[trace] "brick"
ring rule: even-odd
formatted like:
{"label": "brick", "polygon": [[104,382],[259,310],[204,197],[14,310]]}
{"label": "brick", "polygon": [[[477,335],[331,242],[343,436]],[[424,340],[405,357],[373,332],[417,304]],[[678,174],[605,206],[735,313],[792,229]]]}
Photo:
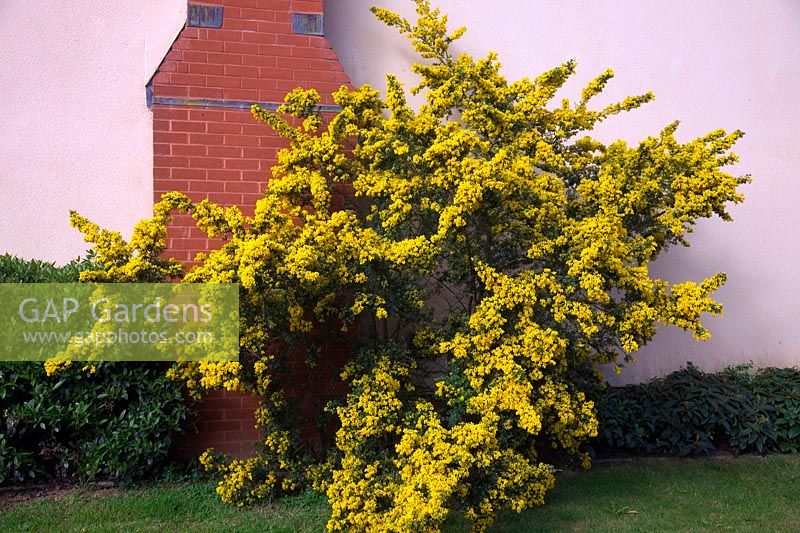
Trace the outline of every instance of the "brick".
{"label": "brick", "polygon": [[188,92],[190,97],[194,98],[213,99],[221,99],[223,96],[223,89],[216,87],[190,87]]}
{"label": "brick", "polygon": [[172,168],[171,171],[171,177],[174,179],[182,179],[191,180],[206,179],[207,171],[203,169],[189,168]]}
{"label": "brick", "polygon": [[197,74],[187,74],[175,73],[170,75],[170,83],[177,85],[197,86],[201,86],[206,85],[206,76]]}
{"label": "brick", "polygon": [[188,189],[189,191],[212,192],[221,192],[225,190],[225,183],[218,181],[190,181]]}
{"label": "brick", "polygon": [[269,33],[264,33],[264,31],[261,27],[265,24],[276,24],[274,23],[270,23],[258,22],[259,28],[257,32],[247,33],[243,33],[243,40],[245,43],[262,44],[275,44],[279,41],[276,35]]}
{"label": "brick", "polygon": [[312,85],[323,95],[326,96],[336,91],[340,88],[341,84],[334,82],[316,82]]}
{"label": "brick", "polygon": [[[226,7],[231,6],[238,7],[255,8],[258,4],[258,0],[225,0]],[[228,14],[226,10],[226,15]]]}
{"label": "brick", "polygon": [[214,195],[214,199],[218,202],[227,205],[237,205],[241,204],[243,200],[243,194],[225,193],[219,193]]}
{"label": "brick", "polygon": [[262,188],[260,184],[258,183],[242,181],[236,182],[231,181],[225,183],[225,192],[253,193],[257,193],[261,192]]}
{"label": "brick", "polygon": [[332,46],[330,42],[323,36],[310,35],[312,36],[308,36],[310,46],[317,47],[325,49],[332,50]]}
{"label": "brick", "polygon": [[[167,231],[168,238],[190,238],[190,228],[186,227],[180,227],[170,226]],[[186,182],[186,183],[188,187],[188,182]]]}
{"label": "brick", "polygon": [[292,17],[290,12],[280,10],[282,11],[276,11],[275,14],[275,21],[280,22],[285,22],[291,24]]}
{"label": "brick", "polygon": [[225,44],[224,41],[204,40],[196,40],[191,42],[189,50],[193,51],[218,52],[223,52]]}
{"label": "brick", "polygon": [[315,13],[322,12],[322,1],[296,0],[292,0],[290,10],[294,12],[313,12]]}
{"label": "brick", "polygon": [[289,80],[293,79],[293,70],[288,68],[279,68],[263,67],[259,69],[259,76],[263,78]]}
{"label": "brick", "polygon": [[214,410],[216,409],[221,410],[242,408],[242,395],[230,397],[224,397],[218,392],[210,394],[204,399],[202,407],[203,410]]}
{"label": "brick", "polygon": [[222,170],[217,169],[213,170],[208,170],[208,180],[229,181],[240,181],[242,174],[239,170]]}
{"label": "brick", "polygon": [[332,66],[334,66],[338,63],[325,59],[309,59],[307,68],[311,70],[329,71],[332,70]]}
{"label": "brick", "polygon": [[254,206],[257,202],[259,200],[263,197],[263,193],[243,193],[242,198],[243,206]]}
{"label": "brick", "polygon": [[203,145],[196,145],[181,144],[173,146],[173,155],[198,156],[205,156],[207,153],[207,147]]}
{"label": "brick", "polygon": [[212,41],[224,41],[226,44],[230,42],[238,42],[242,40],[242,31],[237,31],[225,29],[209,29],[207,38]]}
{"label": "brick", "polygon": [[213,421],[208,421],[206,427],[208,432],[225,431],[238,431],[242,429],[242,422],[239,420],[211,420]]}
{"label": "brick", "polygon": [[[281,91],[285,93],[290,91],[298,87],[302,87],[306,88],[314,85],[304,80],[280,79],[276,79],[275,84],[276,90]],[[318,92],[322,93],[325,91],[320,91]]]}
{"label": "brick", "polygon": [[159,84],[154,86],[154,96],[159,97],[187,97],[189,94],[188,87],[173,86],[167,85],[163,85]]}
{"label": "brick", "polygon": [[313,81],[334,82],[334,76],[333,72],[313,70],[302,70],[298,69],[293,71],[293,79],[304,81]]}
{"label": "brick", "polygon": [[201,133],[195,133],[190,135],[189,139],[192,144],[215,145],[223,144],[224,136],[219,134]]}
{"label": "brick", "polygon": [[196,121],[220,121],[224,120],[224,112],[217,110],[206,109],[195,109],[189,110],[189,119]]}
{"label": "brick", "polygon": [[178,180],[159,180],[157,184],[159,189],[165,191],[182,191],[187,190],[190,181]]}
{"label": "brick", "polygon": [[154,143],[153,148],[153,153],[156,155],[170,155],[171,151],[171,145],[166,143]]}
{"label": "brick", "polygon": [[173,241],[170,246],[176,250],[192,250],[205,249],[207,240],[205,239],[173,239],[174,243]]}
{"label": "brick", "polygon": [[188,157],[176,156],[155,155],[152,163],[156,166],[165,167],[187,167],[189,162]]}
{"label": "brick", "polygon": [[284,90],[280,90],[276,88],[277,89],[265,90],[259,90],[259,101],[266,102],[274,102],[279,103],[283,101],[285,96],[288,91]]}
{"label": "brick", "polygon": [[260,144],[261,147],[270,147],[278,149],[288,147],[289,141],[281,137],[276,134],[272,133],[271,135],[265,135],[260,138],[261,141]]}
{"label": "brick", "polygon": [[291,55],[295,57],[302,57],[320,59],[325,59],[326,55],[324,49],[314,47],[306,46],[291,46]]}
{"label": "brick", "polygon": [[179,108],[156,106],[153,111],[154,117],[160,120],[165,119],[187,120],[189,115],[188,110]]}
{"label": "brick", "polygon": [[223,412],[225,420],[237,420],[249,422],[254,420],[254,415],[252,407],[246,407],[239,409],[227,409]]}
{"label": "brick", "polygon": [[179,50],[175,49],[171,49],[167,54],[166,53],[165,60],[170,61],[179,61],[181,60],[183,56],[183,52]]}
{"label": "brick", "polygon": [[243,444],[252,446],[261,436],[261,432],[256,429],[244,429],[247,423],[248,422],[242,422],[242,429],[235,432],[225,432],[224,434],[226,443],[231,442],[243,443]]}
{"label": "brick", "polygon": [[267,90],[271,90],[275,88],[275,78],[266,77],[268,78],[241,78],[241,84],[242,88],[250,89]]}
{"label": "brick", "polygon": [[322,57],[328,59],[338,61],[338,57],[332,48],[324,48],[326,49],[322,49]]}
{"label": "brick", "polygon": [[242,181],[246,181],[255,182],[265,185],[269,180],[269,174],[265,174],[264,172],[259,170],[253,171],[242,171]]}
{"label": "brick", "polygon": [[154,166],[153,174],[154,176],[154,181],[157,181],[161,179],[169,179],[170,175],[170,168],[167,168]]}
{"label": "brick", "polygon": [[204,51],[187,50],[183,54],[183,62],[190,62],[205,63],[208,59],[208,53]]}
{"label": "brick", "polygon": [[290,0],[258,0],[257,4],[259,8],[273,10],[277,12],[289,12],[290,8]]}
{"label": "brick", "polygon": [[236,100],[250,102],[254,102],[260,99],[258,90],[254,89],[226,88],[223,88],[223,98],[227,100]]}
{"label": "brick", "polygon": [[226,65],[229,64],[242,64],[242,54],[222,53],[213,53],[209,52],[207,60],[210,63],[217,63]]}
{"label": "brick", "polygon": [[240,147],[230,146],[207,146],[207,155],[210,157],[235,158],[242,157],[242,150]]}
{"label": "brick", "polygon": [[242,134],[245,135],[261,136],[266,135],[274,135],[274,131],[266,124],[253,120],[251,120],[249,124],[242,124]]}
{"label": "brick", "polygon": [[203,410],[199,412],[204,422],[215,420],[223,420],[227,410],[215,409],[210,410]]}
{"label": "brick", "polygon": [[252,20],[243,20],[239,11],[234,18],[230,13],[226,13],[224,27],[228,29],[242,31],[246,31],[250,32],[258,30],[258,21]]}
{"label": "brick", "polygon": [[276,57],[264,55],[253,56],[251,55],[246,57],[246,64],[249,65],[263,67],[276,67]]}
{"label": "brick", "polygon": [[155,130],[153,134],[154,142],[163,143],[184,143],[188,142],[188,135],[184,133],[177,133]]}
{"label": "brick", "polygon": [[161,72],[175,72],[176,70],[176,62],[174,61],[167,61],[165,60],[160,66],[158,70]]}
{"label": "brick", "polygon": [[[181,261],[187,261],[193,259],[194,255],[191,251],[177,250],[169,250],[169,256]],[[155,201],[160,200],[160,195],[155,197]]]}
{"label": "brick", "polygon": [[286,44],[264,44],[262,45],[258,45],[259,53],[260,55],[275,56],[277,57],[282,56],[287,57],[292,55],[292,47]]}
{"label": "brick", "polygon": [[258,76],[258,66],[227,65],[222,68],[224,68],[224,74],[227,76],[241,76],[251,77]]}
{"label": "brick", "polygon": [[195,227],[194,227],[187,228],[188,232],[187,238],[207,238],[206,234],[200,229]]}
{"label": "brick", "polygon": [[206,127],[204,123],[200,122],[196,122],[173,120],[171,123],[171,131],[188,132],[204,132]]}
{"label": "brick", "polygon": [[254,120],[250,112],[243,110],[231,110],[225,112],[225,121],[228,122],[235,123],[252,124]]}
{"label": "brick", "polygon": [[207,76],[207,83],[209,87],[216,87],[237,88],[241,88],[241,78],[236,77],[220,76]]}
{"label": "brick", "polygon": [[193,63],[188,65],[188,70],[190,74],[198,74],[223,75],[225,69],[224,65],[218,64],[197,63]]}
{"label": "brick", "polygon": [[189,163],[192,168],[207,169],[215,169],[226,168],[226,163],[225,159],[221,158],[209,157],[191,157]]}
{"label": "brick", "polygon": [[298,35],[289,35],[281,38],[281,42],[288,45],[293,46],[306,47],[310,46],[310,39],[308,36]]}
{"label": "brick", "polygon": [[229,136],[225,136],[224,144],[228,145],[241,146],[259,146],[259,137],[251,136],[240,135],[234,136]]}
{"label": "brick", "polygon": [[292,33],[291,21],[285,20],[277,21],[273,20],[265,21],[258,22],[258,31],[267,34],[271,34],[275,39],[273,42],[283,41],[284,36]]}
{"label": "brick", "polygon": [[241,133],[241,125],[237,124],[229,123],[216,123],[212,122],[207,124],[207,131],[210,133],[233,134],[237,134]]}
{"label": "brick", "polygon": [[260,161],[256,159],[228,159],[224,161],[224,168],[228,169],[247,170],[255,170],[260,168]]}
{"label": "brick", "polygon": [[[306,58],[288,57],[280,57],[276,59],[276,66],[280,68],[299,69],[305,69],[309,68],[309,64],[310,60]],[[313,60],[316,61],[323,61],[321,60]]]}
{"label": "brick", "polygon": [[268,148],[260,147],[257,148],[253,147],[244,147],[242,150],[242,157],[250,159],[265,159],[274,161],[277,160],[277,148],[273,148],[269,147]]}
{"label": "brick", "polygon": [[229,53],[244,54],[248,54],[255,55],[259,54],[259,45],[255,43],[229,42],[226,42],[224,46],[224,52]]}
{"label": "brick", "polygon": [[274,18],[274,9],[267,9],[245,8],[240,9],[240,17],[247,20],[266,21],[272,21]]}

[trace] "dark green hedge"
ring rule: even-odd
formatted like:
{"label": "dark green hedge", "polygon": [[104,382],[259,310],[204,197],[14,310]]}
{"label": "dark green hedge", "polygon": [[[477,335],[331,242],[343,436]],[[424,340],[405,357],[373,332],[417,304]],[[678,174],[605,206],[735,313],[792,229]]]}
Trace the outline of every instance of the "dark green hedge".
{"label": "dark green hedge", "polygon": [[665,454],[683,456],[703,455],[721,448],[737,453],[752,452],[797,452],[800,447],[800,368],[770,368],[753,371],[747,366],[730,368],[718,373],[704,373],[690,363],[686,368],[659,379],[637,385],[606,389],[597,399],[600,433],[594,444],[599,450],[629,452],[639,454]]}
{"label": "dark green hedge", "polygon": [[[0,363],[0,484],[21,483],[50,478],[132,480],[153,476],[167,464],[175,435],[185,427],[190,414],[181,383],[165,379],[164,365],[152,363],[99,363],[93,373],[83,369],[83,364],[77,362],[65,370],[48,377],[41,363],[31,362]],[[62,267],[47,262],[22,260],[7,254],[0,257],[0,282],[76,282],[80,271],[91,266],[91,258],[73,261]]]}

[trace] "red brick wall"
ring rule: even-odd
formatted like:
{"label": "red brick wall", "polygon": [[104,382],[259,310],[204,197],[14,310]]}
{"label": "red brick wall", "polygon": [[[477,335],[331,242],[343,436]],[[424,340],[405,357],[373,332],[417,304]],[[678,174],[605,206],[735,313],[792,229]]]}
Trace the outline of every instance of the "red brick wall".
{"label": "red brick wall", "polygon": [[[205,0],[197,3],[223,6],[223,23],[220,29],[185,27],[167,54],[153,79],[154,201],[167,191],[184,191],[194,202],[207,198],[221,205],[237,205],[250,215],[270,176],[270,169],[275,164],[278,150],[288,144],[265,125],[255,121],[247,108],[251,102],[280,103],[286,92],[296,87],[316,88],[322,96],[322,105],[333,105],[331,93],[350,81],[325,37],[293,34],[291,13],[322,13],[322,0]],[[198,435],[190,436],[178,444],[184,453],[196,453],[209,447],[238,456],[248,455],[257,436],[252,414],[256,399],[230,393],[214,393],[201,405]],[[215,243],[198,230],[188,216],[177,216],[169,232],[169,255],[190,263],[198,252],[213,248]],[[242,110],[229,104],[241,104]]]}
{"label": "red brick wall", "polygon": [[226,391],[210,392],[200,403],[198,410],[197,432],[184,435],[176,442],[176,455],[185,458],[193,458],[209,448],[238,457],[245,457],[252,454],[254,444],[259,437],[259,431],[255,428],[254,411],[258,403],[256,398]]}
{"label": "red brick wall", "polygon": [[[207,198],[224,205],[239,205],[250,214],[269,177],[271,167],[275,164],[278,149],[287,145],[269,127],[254,120],[248,110],[196,105],[199,101],[280,103],[287,92],[295,87],[316,88],[322,96],[322,104],[334,104],[330,94],[349,81],[328,41],[324,37],[292,34],[291,12],[322,12],[322,1],[278,0],[210,0],[202,3],[223,5],[223,23],[220,29],[186,27],[172,46],[153,79],[154,194],[156,202],[164,192],[176,190],[187,193],[195,201]],[[190,262],[196,252],[214,246],[192,224],[188,217],[178,217],[171,232],[169,246],[173,257]],[[183,105],[165,105],[158,102],[164,99],[180,99]]]}

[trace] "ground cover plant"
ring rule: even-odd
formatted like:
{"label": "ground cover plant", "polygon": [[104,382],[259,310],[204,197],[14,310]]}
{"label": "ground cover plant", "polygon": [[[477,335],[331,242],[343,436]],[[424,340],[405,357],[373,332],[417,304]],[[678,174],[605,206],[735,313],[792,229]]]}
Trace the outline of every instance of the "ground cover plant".
{"label": "ground cover plant", "polygon": [[[253,216],[206,201],[195,203],[180,193],[167,193],[155,207],[155,217],[137,224],[130,242],[73,212],[72,222],[93,245],[101,269],[80,274],[85,281],[136,281],[237,282],[241,291],[241,355],[239,363],[188,363],[169,370],[196,394],[218,387],[254,393],[263,399],[256,418],[265,435],[258,455],[229,462],[207,452],[200,461],[222,475],[216,490],[224,501],[243,506],[312,486],[326,493],[331,507],[329,530],[438,530],[453,510],[462,512],[477,530],[486,529],[503,510],[519,512],[542,503],[565,455],[589,465],[583,443],[599,430],[592,395],[600,384],[598,363],[625,363],[662,323],[690,330],[699,340],[709,336],[699,318],[722,311],[711,295],[726,279],[721,273],[699,282],[672,283],[653,277],[647,266],[671,245],[683,245],[697,220],[715,215],[729,221],[728,205],[742,201],[738,187],[749,180],[722,170],[737,159],[730,149],[742,133],[717,130],[685,143],[676,139],[677,122],[632,147],[620,140],[607,145],[587,135],[598,123],[651,101],[649,92],[596,110],[589,105],[614,75],[608,70],[589,83],[575,102],[552,100],[577,67],[571,60],[532,79],[506,81],[494,53],[478,60],[451,47],[465,30],[448,31],[445,18],[425,0],[416,0],[418,19],[410,22],[383,8],[372,10],[379,19],[407,36],[422,59],[413,69],[422,79],[412,92],[424,94],[425,102],[416,110],[407,105],[405,89],[390,75],[385,96],[368,86],[340,89],[333,97],[342,110],[326,123],[316,109],[320,97],[315,90],[294,90],[276,114],[253,105],[253,115],[290,141]],[[303,425],[287,402],[298,352],[309,367],[330,363],[325,339],[337,330],[352,354],[339,371],[350,392],[318,415],[334,417],[338,430],[329,449],[311,454],[296,430]],[[185,275],[181,264],[164,257],[168,222],[175,211],[191,213],[200,229],[223,242]]]}
{"label": "ground cover plant", "polygon": [[642,384],[607,389],[598,395],[598,415],[601,427],[596,443],[601,450],[624,451],[638,454],[701,455],[722,449],[738,453],[797,452],[800,447],[800,370],[795,368],[768,368],[753,370],[750,365],[729,368],[717,373],[705,373],[690,363],[686,368]]}

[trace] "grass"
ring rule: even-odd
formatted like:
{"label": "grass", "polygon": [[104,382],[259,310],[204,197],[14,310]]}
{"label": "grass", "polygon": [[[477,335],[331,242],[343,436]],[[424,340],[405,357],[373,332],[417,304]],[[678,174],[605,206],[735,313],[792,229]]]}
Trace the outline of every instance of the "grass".
{"label": "grass", "polygon": [[[507,532],[568,531],[612,532],[639,531],[800,531],[800,457],[775,455],[767,457],[744,457],[733,459],[662,460],[654,459],[597,465],[590,472],[564,472],[545,506],[520,514],[503,515],[493,530]],[[282,500],[279,505],[266,505],[243,510],[227,507],[215,498],[212,484],[194,482],[148,486],[124,490],[91,491],[80,489],[39,498],[17,504],[0,514],[0,531],[148,531],[291,532],[295,533],[323,531],[328,511],[324,499],[312,493]],[[447,531],[457,532],[468,529],[465,522],[453,518],[446,526]]]}

